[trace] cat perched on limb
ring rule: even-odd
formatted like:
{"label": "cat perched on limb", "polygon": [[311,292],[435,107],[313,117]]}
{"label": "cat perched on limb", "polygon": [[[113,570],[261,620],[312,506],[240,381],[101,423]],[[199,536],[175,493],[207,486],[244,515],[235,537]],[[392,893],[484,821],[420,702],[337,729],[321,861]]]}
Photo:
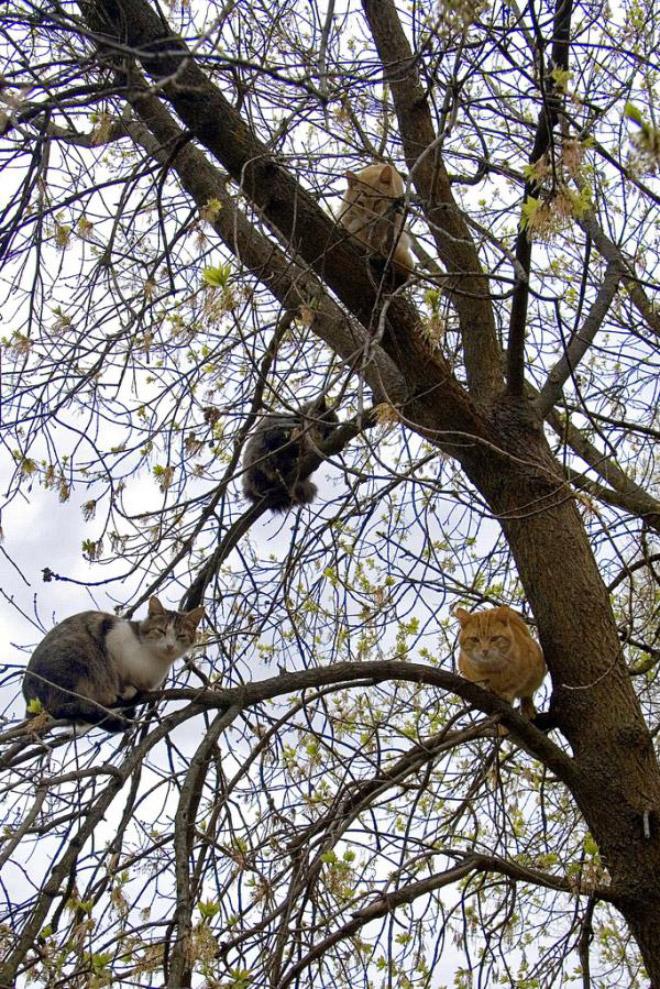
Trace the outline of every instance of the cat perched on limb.
{"label": "cat perched on limb", "polygon": [[535,710],[532,698],[546,674],[546,667],[540,646],[532,637],[522,616],[505,605],[491,609],[470,613],[459,606],[453,610],[460,623],[459,641],[460,649],[458,664],[461,675],[467,679],[484,687],[511,704],[515,698],[520,698],[522,715],[530,719],[534,718]]}
{"label": "cat perched on limb", "polygon": [[405,189],[403,179],[392,165],[373,163],[356,173],[351,171],[345,173],[348,183],[348,187],[343,197],[339,220],[349,233],[381,258],[392,258],[395,266],[407,272],[412,270],[414,265],[410,249],[410,238],[404,229],[404,221],[402,213],[402,200]]}
{"label": "cat perched on limb", "polygon": [[247,443],[243,460],[243,494],[254,503],[261,503],[274,512],[285,512],[294,506],[312,503],[317,493],[317,487],[308,479],[318,465],[305,472],[302,463],[303,459],[331,435],[339,421],[335,412],[327,407],[324,395],[302,406],[298,413],[267,415],[260,420]]}
{"label": "cat perched on limb", "polygon": [[[270,508],[269,501],[272,497],[272,491],[265,485],[265,493],[256,501],[254,492],[250,497],[252,504],[229,528],[223,535],[214,551],[199,568],[190,586],[184,595],[181,604],[181,610],[187,610],[200,606],[209,585],[217,574],[222,564],[255,522]],[[316,469],[323,458],[341,452],[349,442],[365,430],[375,427],[378,421],[375,409],[371,408],[364,411],[354,419],[336,426],[324,440],[322,451],[318,451],[309,444],[310,449],[306,451],[299,462],[300,471],[306,478]]]}
{"label": "cat perched on limb", "polygon": [[139,700],[140,694],[159,688],[164,681],[174,661],[185,653],[195,641],[196,629],[204,614],[203,606],[184,613],[166,610],[157,598],[151,597],[147,617],[141,621],[133,621],[98,611],[87,611],[69,617],[50,630],[32,654],[23,681],[23,693],[27,702],[37,699],[46,711],[55,718],[98,725],[110,732],[122,731],[130,727],[135,708],[124,709],[125,717],[109,709],[123,700]]}

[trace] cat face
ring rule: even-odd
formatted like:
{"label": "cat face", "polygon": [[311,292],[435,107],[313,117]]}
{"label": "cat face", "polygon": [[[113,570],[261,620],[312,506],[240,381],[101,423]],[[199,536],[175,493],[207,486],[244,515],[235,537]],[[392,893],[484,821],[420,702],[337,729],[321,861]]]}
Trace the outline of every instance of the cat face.
{"label": "cat face", "polygon": [[454,612],[461,625],[459,640],[461,648],[474,663],[505,663],[515,648],[514,634],[508,622],[504,609],[497,608],[472,614],[458,607]]}
{"label": "cat face", "polygon": [[157,598],[153,597],[149,602],[147,618],[139,624],[139,637],[147,643],[151,651],[172,660],[184,654],[195,641],[197,627],[204,615],[204,607],[198,607],[187,613],[166,610]]}
{"label": "cat face", "polygon": [[346,174],[348,185],[347,200],[354,207],[360,207],[366,212],[382,215],[389,206],[388,200],[397,198],[403,195],[404,191],[403,181],[397,171],[392,166],[375,164],[368,166],[357,174],[349,170]]}

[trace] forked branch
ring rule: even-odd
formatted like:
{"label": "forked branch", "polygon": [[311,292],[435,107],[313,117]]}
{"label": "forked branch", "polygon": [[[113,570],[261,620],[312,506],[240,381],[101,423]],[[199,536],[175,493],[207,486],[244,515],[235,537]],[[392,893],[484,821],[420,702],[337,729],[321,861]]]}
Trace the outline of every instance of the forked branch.
{"label": "forked branch", "polygon": [[566,348],[565,352],[549,373],[535,404],[541,415],[545,418],[560,397],[565,383],[572,375],[589,348],[595,336],[606,317],[617,290],[622,274],[619,265],[610,263],[596,298],[581,328],[574,336]]}

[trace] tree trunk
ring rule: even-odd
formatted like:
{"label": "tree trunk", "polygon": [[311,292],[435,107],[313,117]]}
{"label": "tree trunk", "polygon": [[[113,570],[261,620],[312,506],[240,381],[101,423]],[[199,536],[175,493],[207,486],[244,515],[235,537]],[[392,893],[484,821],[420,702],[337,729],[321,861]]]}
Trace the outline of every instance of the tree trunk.
{"label": "tree trunk", "polygon": [[615,889],[620,892],[616,901],[639,945],[654,987],[660,985],[660,772],[651,739],[630,680],[607,591],[599,573],[575,501],[554,460],[539,425],[531,420],[526,405],[502,399],[491,416],[503,454],[479,445],[461,457],[467,474],[487,499],[506,536],[534,614],[553,685],[552,707],[558,726],[571,744],[579,781],[572,793],[598,845]]}

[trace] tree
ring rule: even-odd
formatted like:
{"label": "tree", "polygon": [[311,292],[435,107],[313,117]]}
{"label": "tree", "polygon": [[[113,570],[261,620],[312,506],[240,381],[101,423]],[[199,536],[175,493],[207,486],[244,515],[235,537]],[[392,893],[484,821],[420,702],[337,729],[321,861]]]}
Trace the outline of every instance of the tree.
{"label": "tree", "polygon": [[[1,217],[5,279],[3,365],[5,448],[13,463],[4,518],[41,486],[82,505],[90,591],[133,615],[152,594],[208,607],[205,646],[159,699],[128,739],[22,722],[6,726],[3,762],[13,797],[5,812],[2,985],[99,986],[509,985],[660,986],[660,775],[656,758],[658,648],[653,629],[660,506],[652,494],[653,444],[659,433],[653,359],[659,320],[649,295],[658,254],[651,233],[659,139],[654,122],[653,21],[640,3],[612,12],[603,4],[516,7],[371,0],[234,0],[163,7],[148,0],[36,0],[3,11],[3,171],[14,192]],[[343,424],[309,461],[323,466],[322,497],[277,520],[240,499],[241,452],[262,411],[293,408],[323,392],[331,397]],[[528,612],[550,668],[549,708],[534,722],[453,671],[454,603],[472,607],[507,602]],[[410,280],[348,238],[326,203],[344,191],[344,170],[390,160],[408,177],[402,208],[419,262]],[[35,563],[49,585],[69,578],[45,557]]]}

